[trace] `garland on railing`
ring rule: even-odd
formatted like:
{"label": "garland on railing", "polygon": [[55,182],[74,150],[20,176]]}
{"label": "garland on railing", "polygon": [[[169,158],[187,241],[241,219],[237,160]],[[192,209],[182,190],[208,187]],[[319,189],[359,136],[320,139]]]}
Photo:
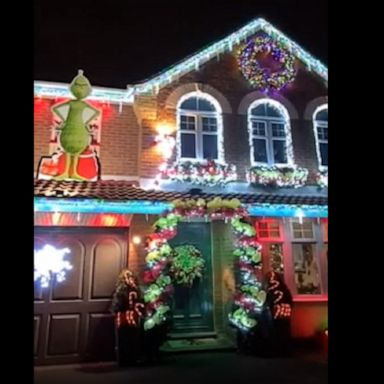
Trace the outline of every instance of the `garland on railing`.
{"label": "garland on railing", "polygon": [[328,172],[327,170],[325,171],[319,171],[316,175],[316,179],[317,185],[321,188],[327,188],[328,186]]}
{"label": "garland on railing", "polygon": [[270,186],[285,187],[295,187],[295,188],[303,186],[306,182],[308,177],[308,171],[307,169],[295,166],[290,166],[255,166],[249,169],[248,175],[248,179],[251,184]]}
{"label": "garland on railing", "polygon": [[188,182],[203,185],[213,186],[216,185],[223,185],[236,180],[237,179],[236,168],[234,165],[224,164],[216,162],[212,160],[209,160],[205,162],[179,161],[165,167],[162,171],[162,175],[169,178],[169,179],[181,182]]}
{"label": "garland on railing", "polygon": [[148,237],[147,247],[146,266],[143,278],[146,287],[144,297],[146,305],[146,317],[143,329],[148,330],[167,321],[170,316],[170,308],[169,303],[173,290],[169,269],[172,249],[167,242],[176,235],[178,221],[185,217],[205,217],[205,219],[230,221],[236,236],[234,255],[237,259],[236,264],[240,272],[240,283],[235,299],[236,308],[229,316],[231,323],[239,328],[248,330],[254,327],[257,323],[256,317],[265,301],[266,294],[261,288],[261,261],[260,246],[256,240],[256,232],[252,225],[245,221],[248,215],[247,210],[241,207],[241,203],[238,199],[225,200],[215,198],[208,202],[203,199],[177,200],[173,202],[174,208],[154,223],[155,232]]}

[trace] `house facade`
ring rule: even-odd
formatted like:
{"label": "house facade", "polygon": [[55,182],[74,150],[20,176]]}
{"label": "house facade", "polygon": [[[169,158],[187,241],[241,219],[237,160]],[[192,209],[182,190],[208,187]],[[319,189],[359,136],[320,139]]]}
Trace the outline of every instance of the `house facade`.
{"label": "house facade", "polygon": [[[51,108],[72,98],[67,85],[35,81],[34,159],[35,163],[35,252],[48,244],[59,250],[67,250],[71,268],[66,271],[64,282],[53,281],[45,287],[35,283],[35,357],[37,365],[113,359],[115,342],[114,319],[109,310],[111,297],[118,274],[126,266],[141,276],[148,262],[146,240],[153,232],[153,224],[174,206],[174,201],[204,200],[239,201],[246,210],[261,246],[263,273],[272,270],[282,274],[293,296],[292,333],[295,338],[309,338],[326,327],[328,294],[327,268],[328,256],[327,174],[328,164],[328,129],[327,68],[265,20],[257,19],[237,31],[146,81],[123,90],[94,87],[86,102],[101,113],[92,122],[92,137],[78,164],[83,181],[59,177],[66,159],[60,153],[60,121]],[[187,291],[176,287],[172,309],[173,325],[169,345],[178,340],[219,340],[227,346],[233,341],[233,331],[228,324],[236,283],[234,264],[234,235],[228,220],[196,215],[179,221],[176,235],[168,241],[172,247],[190,243],[200,251],[205,263],[204,273],[199,283]]]}

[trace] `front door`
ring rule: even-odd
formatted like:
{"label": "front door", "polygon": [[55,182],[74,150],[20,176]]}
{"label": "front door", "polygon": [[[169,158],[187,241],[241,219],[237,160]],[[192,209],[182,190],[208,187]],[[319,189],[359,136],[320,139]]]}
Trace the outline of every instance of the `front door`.
{"label": "front door", "polygon": [[174,285],[175,290],[173,304],[173,324],[171,336],[191,336],[213,332],[213,293],[211,245],[211,227],[210,223],[192,222],[183,222],[178,224],[177,235],[169,242],[172,247],[183,245],[191,245],[196,247],[201,253],[205,261],[205,267],[202,279],[197,279],[191,288],[175,284]]}

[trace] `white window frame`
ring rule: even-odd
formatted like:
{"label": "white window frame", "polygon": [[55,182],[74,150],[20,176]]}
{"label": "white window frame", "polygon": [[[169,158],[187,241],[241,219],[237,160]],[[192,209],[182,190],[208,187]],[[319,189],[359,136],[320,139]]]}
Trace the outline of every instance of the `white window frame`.
{"label": "white window frame", "polygon": [[[328,289],[327,264],[326,245],[329,243],[325,237],[325,232],[324,223],[319,219],[307,218],[312,221],[313,238],[294,238],[293,235],[292,221],[300,221],[296,218],[283,218],[279,217],[263,218],[256,218],[255,227],[257,232],[258,227],[256,222],[273,219],[278,221],[280,230],[280,238],[268,237],[270,238],[258,238],[259,243],[263,246],[267,247],[270,243],[281,244],[283,252],[283,263],[284,279],[292,294],[294,302],[323,302],[328,300]],[[295,280],[295,276],[293,254],[293,244],[309,243],[313,245],[314,257],[316,257],[320,282],[320,287],[321,293],[317,294],[298,294]],[[262,249],[263,261],[266,261],[266,250]],[[263,266],[264,273],[270,266]]]}
{"label": "white window frame", "polygon": [[[177,160],[182,160],[195,162],[200,161],[206,161],[208,160],[203,158],[203,135],[212,135],[217,136],[218,159],[212,159],[221,163],[225,162],[224,155],[223,128],[222,110],[220,105],[217,100],[210,95],[199,91],[191,92],[182,96],[179,100],[177,106]],[[202,98],[214,105],[216,112],[180,109],[180,107],[184,101],[193,97]],[[184,157],[181,156],[181,133],[195,134],[195,138],[196,158]],[[181,116],[192,116],[195,120],[196,128],[194,131],[190,130],[181,130]],[[209,132],[203,131],[203,126],[202,122],[203,118],[216,118],[217,126],[217,132]]]}
{"label": "white window frame", "polygon": [[[265,98],[256,100],[249,106],[247,115],[248,119],[249,142],[250,148],[250,157],[251,165],[255,166],[256,165],[272,166],[274,165],[283,167],[289,165],[293,165],[294,163],[292,140],[290,122],[289,114],[285,107],[280,103],[272,99]],[[267,146],[267,162],[256,162],[254,159],[254,154],[253,139],[261,139],[266,140]],[[280,112],[282,116],[281,118],[262,116],[258,117],[251,114],[251,110],[262,104],[268,104],[275,108]],[[286,151],[287,163],[275,163],[273,153],[273,141],[285,141],[286,145]],[[285,138],[273,137],[272,132],[272,124],[280,124],[284,125],[285,133]],[[265,136],[253,134],[253,122],[264,123],[266,134]]]}
{"label": "white window frame", "polygon": [[316,143],[316,149],[319,167],[319,171],[324,171],[328,170],[328,166],[324,165],[322,165],[322,161],[320,148],[320,144],[327,144],[328,146],[328,140],[323,139],[319,139],[318,131],[318,127],[323,127],[328,129],[328,122],[322,121],[318,121],[317,122],[316,117],[318,113],[324,110],[328,110],[328,104],[322,104],[322,105],[316,108],[313,114],[313,122],[314,132]]}

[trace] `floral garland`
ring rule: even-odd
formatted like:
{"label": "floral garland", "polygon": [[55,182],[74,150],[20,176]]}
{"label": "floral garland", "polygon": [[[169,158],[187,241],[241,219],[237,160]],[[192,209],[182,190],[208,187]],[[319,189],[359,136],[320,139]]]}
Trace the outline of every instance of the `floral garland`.
{"label": "floral garland", "polygon": [[261,266],[260,246],[256,240],[256,233],[252,225],[244,222],[248,215],[247,211],[241,206],[241,202],[237,199],[225,200],[215,198],[208,202],[202,199],[176,200],[173,203],[174,208],[154,223],[155,232],[148,237],[147,247],[146,266],[143,278],[146,287],[144,297],[146,305],[146,317],[143,329],[148,330],[167,321],[170,316],[170,308],[168,304],[173,292],[172,281],[170,275],[170,263],[172,255],[172,250],[167,241],[175,236],[178,222],[184,217],[203,217],[213,220],[229,220],[237,237],[234,254],[237,258],[236,264],[239,268],[241,277],[239,291],[236,296],[236,310],[229,315],[231,323],[237,327],[249,330],[257,324],[255,317],[264,303],[265,299],[265,292],[261,290],[261,278],[260,274]]}
{"label": "floral garland", "polygon": [[293,166],[286,166],[282,167],[274,166],[255,166],[250,168],[248,174],[248,179],[251,184],[256,184],[268,186],[287,187],[292,187],[296,188],[305,185],[308,177],[308,170],[304,168]]}
{"label": "floral garland", "polygon": [[191,287],[197,278],[201,278],[204,268],[205,263],[201,253],[197,248],[191,245],[182,245],[174,248],[171,262],[170,273],[174,279],[178,284],[185,285]]}
{"label": "floral garland", "polygon": [[[240,50],[238,56],[238,62],[241,70],[244,76],[251,84],[253,86],[259,89],[266,90],[272,89],[278,91],[294,80],[296,73],[294,65],[295,59],[281,43],[272,39],[268,36],[259,36],[248,41]],[[278,63],[281,69],[273,72],[270,68],[263,68],[259,63],[260,54],[270,54],[273,61]]]}
{"label": "floral garland", "polygon": [[262,290],[261,277],[261,247],[256,240],[256,232],[253,226],[245,221],[244,218],[234,218],[231,223],[236,236],[235,245],[235,250],[233,254],[236,258],[236,265],[240,273],[240,283],[234,299],[235,308],[229,315],[229,320],[232,325],[244,331],[249,331],[257,325],[257,316],[260,314],[266,299],[266,292]]}
{"label": "floral garland", "polygon": [[328,171],[319,171],[316,175],[316,179],[317,185],[321,188],[327,188],[328,186]]}
{"label": "floral garland", "polygon": [[207,185],[212,186],[217,185],[221,185],[237,180],[236,167],[232,165],[218,163],[212,160],[204,162],[180,161],[166,167],[161,171],[164,176],[176,181],[183,182],[189,182],[201,185]]}

